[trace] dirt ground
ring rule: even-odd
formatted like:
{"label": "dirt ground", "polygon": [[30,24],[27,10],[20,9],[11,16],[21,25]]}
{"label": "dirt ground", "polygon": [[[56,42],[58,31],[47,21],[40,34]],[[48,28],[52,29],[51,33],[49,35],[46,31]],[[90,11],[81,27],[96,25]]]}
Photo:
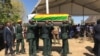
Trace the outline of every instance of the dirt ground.
{"label": "dirt ground", "polygon": [[[69,39],[69,46],[71,54],[68,54],[68,56],[93,56],[93,54],[89,51],[91,51],[93,47],[93,43],[89,41],[86,41],[86,39],[83,43],[79,43],[79,40],[77,39],[78,40],[74,39]],[[54,45],[53,43],[52,48],[52,56],[60,56],[59,52],[57,51],[61,50],[61,45],[63,44],[58,44]],[[42,46],[43,48],[43,42],[40,38],[39,44],[40,46],[39,51],[40,49],[39,53],[37,53],[38,56],[42,56],[42,48],[43,50]],[[25,39],[25,44],[26,54],[14,55],[17,56],[29,56],[28,53],[28,44]],[[4,56],[4,49],[0,51],[0,56]],[[61,39],[60,42],[62,42]]]}

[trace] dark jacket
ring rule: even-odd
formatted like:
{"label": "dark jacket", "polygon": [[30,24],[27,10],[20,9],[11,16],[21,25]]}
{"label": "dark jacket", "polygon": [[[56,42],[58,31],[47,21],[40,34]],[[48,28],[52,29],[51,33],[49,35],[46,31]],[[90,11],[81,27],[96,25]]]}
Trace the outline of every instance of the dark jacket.
{"label": "dark jacket", "polygon": [[38,24],[28,24],[27,29],[27,39],[30,39],[35,38],[35,29],[37,25]]}
{"label": "dark jacket", "polygon": [[41,32],[42,38],[44,38],[49,39],[50,35],[49,37],[50,31],[50,25],[48,24],[47,26],[46,24],[41,27]]}
{"label": "dark jacket", "polygon": [[70,29],[69,24],[63,24],[59,27],[61,27],[61,39],[67,39],[68,37],[69,29],[69,27]]}
{"label": "dark jacket", "polygon": [[19,24],[17,24],[16,27],[16,38],[17,40],[22,39],[23,39],[22,33],[22,29],[23,30],[21,25]]}
{"label": "dark jacket", "polygon": [[8,43],[13,41],[13,33],[10,29],[9,27],[9,30],[6,26],[4,29],[4,41],[6,41]]}
{"label": "dark jacket", "polygon": [[39,24],[37,24],[34,30],[35,36],[35,37],[39,38],[40,34],[40,28]]}
{"label": "dark jacket", "polygon": [[98,25],[94,26],[94,38],[100,41],[100,24],[96,24]]}

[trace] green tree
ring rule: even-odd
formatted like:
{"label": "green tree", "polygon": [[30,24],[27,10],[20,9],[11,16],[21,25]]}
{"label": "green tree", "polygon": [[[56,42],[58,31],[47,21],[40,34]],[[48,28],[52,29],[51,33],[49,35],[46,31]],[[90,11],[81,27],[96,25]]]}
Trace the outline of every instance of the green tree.
{"label": "green tree", "polygon": [[0,22],[4,22],[3,23],[7,21],[11,21],[15,22],[19,19],[22,19],[25,11],[23,5],[20,1],[21,0],[7,0],[3,1],[3,0],[2,1],[0,4],[0,9],[1,7],[0,12]]}
{"label": "green tree", "polygon": [[[20,0],[15,1],[17,0],[12,0],[12,5],[13,3],[12,7],[13,6],[12,12],[13,10],[13,16],[12,20],[17,21],[15,20],[22,19],[25,14],[24,6],[23,5],[20,1]],[[14,20],[14,18],[15,18],[15,19]]]}

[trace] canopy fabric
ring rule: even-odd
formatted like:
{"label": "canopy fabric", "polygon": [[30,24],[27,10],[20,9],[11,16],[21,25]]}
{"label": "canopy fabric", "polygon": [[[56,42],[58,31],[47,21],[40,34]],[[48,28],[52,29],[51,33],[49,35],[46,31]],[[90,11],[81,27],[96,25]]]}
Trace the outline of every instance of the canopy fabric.
{"label": "canopy fabric", "polygon": [[[79,15],[83,15],[84,12],[84,15],[100,15],[100,0],[49,0],[49,9],[51,14],[56,13],[68,13],[69,14],[78,16]],[[40,3],[38,3],[38,7],[37,5],[34,10],[33,9],[32,14],[35,13],[46,13],[46,11],[45,0],[39,0]]]}
{"label": "canopy fabric", "polygon": [[53,21],[61,21],[68,20],[68,18],[69,14],[37,14],[32,18],[35,22],[35,20],[38,21],[44,21],[48,20]]}

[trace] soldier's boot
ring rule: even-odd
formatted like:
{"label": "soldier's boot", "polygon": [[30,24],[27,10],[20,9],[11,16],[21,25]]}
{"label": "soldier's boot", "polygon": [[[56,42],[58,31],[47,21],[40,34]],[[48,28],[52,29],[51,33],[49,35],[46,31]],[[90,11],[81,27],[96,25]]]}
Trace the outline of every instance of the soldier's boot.
{"label": "soldier's boot", "polygon": [[29,54],[29,56],[34,56],[31,54]]}
{"label": "soldier's boot", "polygon": [[46,55],[42,55],[45,56],[50,56],[48,54],[44,54]]}
{"label": "soldier's boot", "polygon": [[20,53],[25,54],[25,50],[20,50]]}
{"label": "soldier's boot", "polygon": [[50,56],[48,55],[43,55],[46,56]]}
{"label": "soldier's boot", "polygon": [[37,56],[37,54],[35,53],[33,53],[33,56]]}
{"label": "soldier's boot", "polygon": [[11,54],[11,56],[15,56],[15,54]]}
{"label": "soldier's boot", "polygon": [[42,55],[45,56],[49,56],[48,53],[43,52]]}
{"label": "soldier's boot", "polygon": [[61,56],[67,56],[67,54],[61,54]]}
{"label": "soldier's boot", "polygon": [[25,48],[22,48],[20,51],[20,53],[25,54]]}

